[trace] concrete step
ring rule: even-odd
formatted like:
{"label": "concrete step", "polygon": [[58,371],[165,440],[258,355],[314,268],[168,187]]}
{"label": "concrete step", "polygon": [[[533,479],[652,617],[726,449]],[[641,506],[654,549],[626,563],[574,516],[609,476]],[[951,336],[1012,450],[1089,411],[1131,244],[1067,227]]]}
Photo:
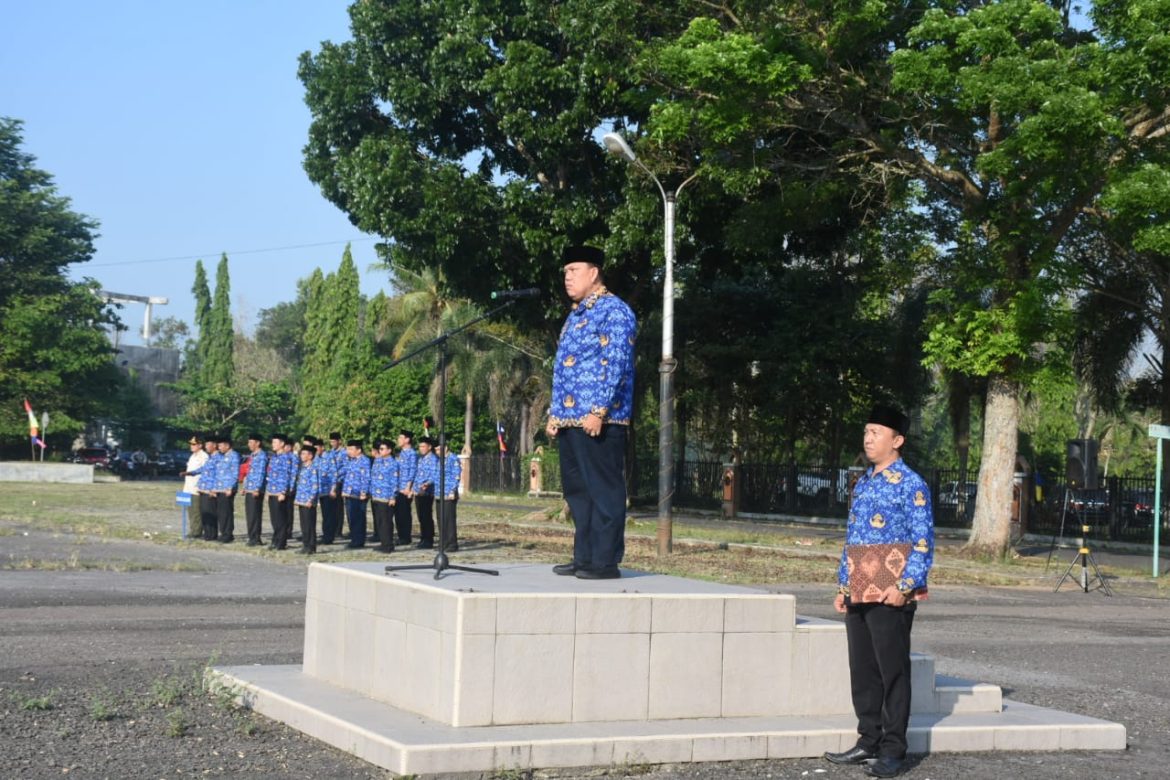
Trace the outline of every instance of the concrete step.
{"label": "concrete step", "polygon": [[[445,725],[303,674],[299,665],[222,667],[208,672],[214,684],[235,691],[242,702],[258,712],[400,775],[586,766],[597,767],[663,763],[811,757],[852,747],[856,739],[856,720],[851,716],[728,718],[459,727]],[[967,712],[966,705],[989,707],[999,689],[941,677],[933,694],[952,703],[950,711],[912,716],[909,736],[911,753],[1007,750],[1121,750],[1126,748],[1126,733],[1123,725],[1005,700],[996,711]]]}

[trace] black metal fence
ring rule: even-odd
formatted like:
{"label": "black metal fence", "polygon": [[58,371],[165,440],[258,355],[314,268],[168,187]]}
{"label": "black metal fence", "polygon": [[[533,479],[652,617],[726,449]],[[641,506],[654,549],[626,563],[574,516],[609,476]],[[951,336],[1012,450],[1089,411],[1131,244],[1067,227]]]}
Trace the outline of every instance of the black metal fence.
{"label": "black metal fence", "polygon": [[[1149,544],[1153,541],[1154,478],[1108,477],[1097,490],[1067,490],[1063,481],[1036,485],[1030,479],[1017,481],[1012,511],[1023,514],[1022,531],[1039,535],[1062,534],[1067,538],[1079,537],[1081,525],[1089,525],[1091,538]],[[852,485],[862,469],[820,465],[819,464],[739,464],[736,475],[740,512],[846,518]],[[937,528],[970,528],[977,495],[976,470],[963,475],[958,469],[916,468],[929,485]],[[676,461],[674,506],[683,509],[718,510],[722,502],[724,465],[721,461]],[[525,493],[529,488],[528,465],[518,456],[478,455],[471,458],[472,491]],[[654,505],[658,494],[658,459],[641,457],[631,464],[630,497],[634,504]],[[543,490],[553,492],[560,491],[560,469],[554,456],[543,463]],[[1162,497],[1162,540],[1170,546],[1170,485]]]}

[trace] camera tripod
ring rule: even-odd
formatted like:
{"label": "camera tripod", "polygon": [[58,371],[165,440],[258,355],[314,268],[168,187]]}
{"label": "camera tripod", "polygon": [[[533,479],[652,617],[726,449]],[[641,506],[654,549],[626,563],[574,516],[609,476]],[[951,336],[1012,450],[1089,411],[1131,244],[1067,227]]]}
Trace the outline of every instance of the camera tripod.
{"label": "camera tripod", "polygon": [[[1090,566],[1093,573],[1092,579],[1099,583],[1099,587],[1108,597],[1113,594],[1096,563],[1088,546],[1087,540],[1091,526],[1084,521],[1083,510],[1073,509],[1081,526],[1081,536],[1079,540],[1077,553],[1070,562],[1068,567],[1055,586],[1054,592],[1058,591],[1066,580],[1071,580],[1073,571],[1079,562],[1080,568],[1079,582],[1082,592],[1088,593],[1090,589]],[[1063,538],[1064,521],[1070,508],[1073,489],[1066,486],[1064,502],[1062,509],[1060,529],[1053,538],[1049,553],[1049,564],[1058,537]]]}

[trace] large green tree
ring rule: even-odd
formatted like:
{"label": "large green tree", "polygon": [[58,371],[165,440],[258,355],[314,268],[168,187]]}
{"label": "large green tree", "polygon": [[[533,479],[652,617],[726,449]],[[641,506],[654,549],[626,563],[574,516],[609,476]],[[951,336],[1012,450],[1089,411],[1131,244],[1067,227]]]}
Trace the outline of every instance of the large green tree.
{"label": "large green tree", "polygon": [[21,122],[0,117],[0,442],[27,441],[28,427],[22,399],[28,398],[37,411],[51,414],[50,432],[72,436],[95,417],[110,411],[121,384],[105,329],[117,326],[116,315],[98,298],[96,282],[71,283],[65,276],[66,266],[90,260],[97,223],[71,209],[69,199],[59,194],[50,174],[36,167],[34,157],[22,150]]}

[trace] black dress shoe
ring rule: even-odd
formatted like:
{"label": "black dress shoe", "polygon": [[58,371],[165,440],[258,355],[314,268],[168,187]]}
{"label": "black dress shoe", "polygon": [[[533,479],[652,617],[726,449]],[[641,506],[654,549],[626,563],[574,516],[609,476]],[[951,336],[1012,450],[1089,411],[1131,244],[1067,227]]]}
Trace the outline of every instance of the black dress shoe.
{"label": "black dress shoe", "polygon": [[451,544],[446,547],[445,552],[458,552],[459,549],[458,544]]}
{"label": "black dress shoe", "polygon": [[881,778],[892,778],[900,774],[905,770],[904,759],[896,758],[888,756],[881,756],[875,761],[867,765],[863,771],[870,776]]}
{"label": "black dress shoe", "polygon": [[345,548],[348,549],[361,549],[366,546],[363,544],[355,544],[351,542],[347,544],[346,543]]}
{"label": "black dress shoe", "polygon": [[851,765],[860,764],[878,757],[876,752],[873,752],[860,746],[856,746],[844,752],[837,753],[829,752],[824,753],[823,757],[832,763],[847,765]]}
{"label": "black dress shoe", "polygon": [[378,552],[389,554],[394,552],[395,548],[391,546],[380,546],[376,548]]}
{"label": "black dress shoe", "polygon": [[260,546],[261,542],[258,540],[249,540],[246,546],[251,547]]}
{"label": "black dress shoe", "polygon": [[569,576],[573,575],[581,568],[575,562],[555,565],[552,570],[556,575]]}
{"label": "black dress shoe", "polygon": [[620,578],[621,574],[620,569],[616,566],[608,566],[599,568],[583,568],[579,569],[575,572],[575,576],[580,579],[592,580],[613,579]]}
{"label": "black dress shoe", "polygon": [[434,547],[433,542],[427,541],[421,541],[415,546],[417,550],[418,549],[433,549]]}

